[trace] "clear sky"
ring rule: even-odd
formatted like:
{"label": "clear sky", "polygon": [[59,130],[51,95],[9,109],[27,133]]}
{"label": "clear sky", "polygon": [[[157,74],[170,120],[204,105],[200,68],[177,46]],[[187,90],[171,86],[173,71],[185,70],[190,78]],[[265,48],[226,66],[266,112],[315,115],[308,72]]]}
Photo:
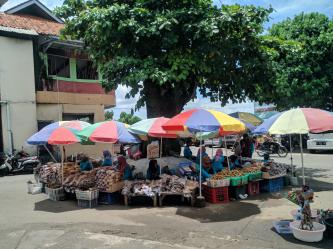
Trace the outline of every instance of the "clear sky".
{"label": "clear sky", "polygon": [[[238,4],[242,5],[251,4],[266,7],[273,6],[274,11],[270,16],[270,21],[264,26],[267,28],[273,24],[281,21],[289,17],[292,17],[302,12],[321,12],[332,18],[333,14],[333,0],[214,0],[214,3],[218,5],[222,4]],[[186,109],[196,107],[201,107],[221,110],[227,113],[238,111],[244,111],[253,112],[254,108],[253,103],[229,104],[227,106],[221,107],[220,102],[212,103],[207,99],[201,97],[187,104]],[[136,102],[136,98],[130,99],[125,99],[125,95],[128,91],[127,87],[119,86],[116,92],[117,102],[116,108],[113,107],[116,119],[121,111],[129,112],[134,106]],[[46,6],[51,9],[62,4],[63,0],[39,0]],[[25,1],[26,0],[8,0],[8,2],[3,6],[1,10],[7,9]],[[147,117],[145,108],[141,108],[136,114],[143,118]]]}

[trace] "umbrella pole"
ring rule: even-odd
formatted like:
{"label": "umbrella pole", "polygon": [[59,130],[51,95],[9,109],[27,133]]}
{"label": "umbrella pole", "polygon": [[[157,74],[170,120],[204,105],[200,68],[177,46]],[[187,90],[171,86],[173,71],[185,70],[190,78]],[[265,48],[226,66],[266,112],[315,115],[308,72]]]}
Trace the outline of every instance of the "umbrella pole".
{"label": "umbrella pole", "polygon": [[226,138],[224,135],[224,141],[226,153],[228,168],[230,171],[230,165],[229,161],[228,152],[226,140]]}
{"label": "umbrella pole", "polygon": [[211,149],[212,147],[211,154],[211,158],[212,160],[214,156],[213,153],[213,137],[211,140],[212,144],[212,145]]}
{"label": "umbrella pole", "polygon": [[45,144],[43,145],[46,150],[54,161],[56,164],[57,161],[54,157],[53,155],[49,150]]}
{"label": "umbrella pole", "polygon": [[291,162],[291,166],[292,178],[294,176],[293,167],[293,156],[292,152],[293,154],[292,142],[291,138],[291,134],[289,134],[289,138],[290,148],[290,153],[291,157],[290,158]]}
{"label": "umbrella pole", "polygon": [[[162,158],[162,145],[163,139],[161,136],[160,145],[160,158]],[[160,166],[160,176],[162,174],[162,170]]]}
{"label": "umbrella pole", "polygon": [[64,168],[64,157],[63,153],[64,155],[63,151],[63,147],[65,146],[60,146],[61,152],[61,168],[62,170],[61,175],[62,173],[61,182],[63,187],[64,177],[64,171],[63,166]]}
{"label": "umbrella pole", "polygon": [[202,181],[202,136],[200,133],[200,148],[199,146],[200,150],[199,148],[200,156],[199,154],[200,160],[199,176],[199,197],[202,197],[202,185],[201,187]]}
{"label": "umbrella pole", "polygon": [[303,152],[302,136],[300,133],[300,143],[301,157],[302,171],[303,185],[305,185],[305,178],[304,167]]}

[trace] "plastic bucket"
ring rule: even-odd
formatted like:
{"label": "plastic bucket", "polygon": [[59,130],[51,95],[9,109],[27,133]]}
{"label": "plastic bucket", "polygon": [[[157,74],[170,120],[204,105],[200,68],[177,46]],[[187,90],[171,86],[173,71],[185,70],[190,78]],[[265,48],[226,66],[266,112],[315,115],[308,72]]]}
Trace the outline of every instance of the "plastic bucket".
{"label": "plastic bucket", "polygon": [[295,238],[302,241],[307,242],[318,242],[322,240],[323,238],[323,234],[326,229],[326,226],[322,224],[315,222],[313,222],[314,230],[303,230],[299,228],[300,224],[301,221],[292,221],[294,222],[290,222],[290,227],[292,231]]}

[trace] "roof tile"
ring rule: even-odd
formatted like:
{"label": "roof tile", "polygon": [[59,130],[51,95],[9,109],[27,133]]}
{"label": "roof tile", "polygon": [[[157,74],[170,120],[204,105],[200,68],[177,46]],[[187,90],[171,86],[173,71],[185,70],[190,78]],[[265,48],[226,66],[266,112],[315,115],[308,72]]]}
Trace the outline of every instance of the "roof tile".
{"label": "roof tile", "polygon": [[60,30],[65,26],[63,24],[51,21],[41,18],[33,16],[24,15],[10,14],[0,13],[0,26],[21,29],[28,30],[32,30],[39,34],[50,35],[54,35],[58,36],[60,34]]}

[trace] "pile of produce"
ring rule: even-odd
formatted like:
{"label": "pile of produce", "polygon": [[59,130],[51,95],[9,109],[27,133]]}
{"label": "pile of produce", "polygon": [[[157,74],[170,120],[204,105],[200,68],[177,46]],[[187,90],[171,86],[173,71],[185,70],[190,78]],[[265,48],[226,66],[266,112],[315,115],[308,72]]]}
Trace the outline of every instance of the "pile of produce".
{"label": "pile of produce", "polygon": [[41,166],[38,170],[35,171],[35,177],[39,179],[39,181],[40,181],[47,184],[49,186],[47,187],[57,186],[61,185],[61,165],[58,163],[52,163],[45,165]]}
{"label": "pile of produce", "polygon": [[149,196],[151,197],[155,195],[159,188],[159,187],[154,188],[154,191],[153,189],[150,185],[150,182],[142,181],[127,181],[124,186],[122,192],[123,195],[144,195]]}
{"label": "pile of produce", "polygon": [[185,189],[186,179],[179,178],[178,176],[172,176],[164,174],[161,177],[161,190],[162,192],[166,192],[181,193]]}
{"label": "pile of produce", "polygon": [[93,170],[89,171],[81,172],[69,175],[68,176],[64,178],[64,182],[63,184],[66,191],[74,193],[75,189],[86,190],[95,187],[95,184],[96,170]]}
{"label": "pile of produce", "polygon": [[269,164],[269,166],[266,166],[262,168],[262,171],[266,172],[271,176],[286,175],[287,171],[288,165],[285,164],[272,162],[272,163]]}
{"label": "pile of produce", "polygon": [[181,178],[177,176],[173,176],[162,174],[160,180],[148,181],[126,181],[125,185],[122,191],[122,195],[137,194],[142,195],[153,196],[161,193],[162,192],[182,193],[186,196],[190,196],[193,192],[198,186],[198,182],[185,179]]}
{"label": "pile of produce", "polygon": [[64,163],[64,167],[63,172],[64,177],[66,177],[73,174],[80,172],[80,168],[79,165],[78,165],[74,163]]}
{"label": "pile of produce", "polygon": [[101,167],[97,169],[96,176],[96,187],[101,191],[107,191],[110,189],[112,189],[112,186],[122,181],[122,176],[120,172],[115,170],[113,167]]}
{"label": "pile of produce", "polygon": [[255,173],[259,171],[261,171],[262,165],[260,164],[253,164],[250,166],[244,167],[242,170],[242,172],[247,173]]}
{"label": "pile of produce", "polygon": [[227,169],[225,169],[212,176],[211,179],[214,180],[221,180],[227,178],[243,176],[243,174],[242,170],[238,169],[231,170]]}

